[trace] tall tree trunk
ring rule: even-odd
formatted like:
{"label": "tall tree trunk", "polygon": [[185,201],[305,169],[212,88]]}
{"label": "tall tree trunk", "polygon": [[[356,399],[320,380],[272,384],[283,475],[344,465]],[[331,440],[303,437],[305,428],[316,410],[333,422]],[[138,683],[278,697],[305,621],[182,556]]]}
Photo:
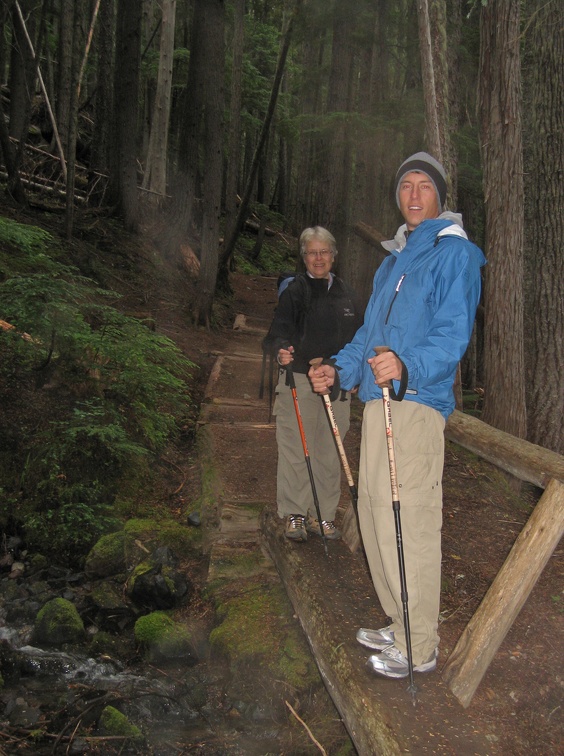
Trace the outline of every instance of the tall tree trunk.
{"label": "tall tree trunk", "polygon": [[140,59],[141,15],[141,3],[137,0],[118,0],[117,12],[116,57],[114,85],[114,107],[115,143],[111,177],[117,209],[124,219],[126,228],[136,230],[138,222],[137,155],[138,133]]}
{"label": "tall tree trunk", "polygon": [[226,176],[225,199],[225,238],[229,238],[234,230],[237,213],[237,192],[239,176],[241,131],[242,77],[243,69],[244,27],[245,0],[235,0],[234,7],[232,50],[232,63],[230,109],[230,118],[228,140],[228,154]]}
{"label": "tall tree trunk", "polygon": [[91,157],[91,168],[102,173],[107,173],[110,163],[110,151],[113,93],[112,73],[113,69],[113,56],[115,33],[115,0],[102,0],[100,7],[98,23],[96,30],[95,42],[97,53],[97,82],[94,105],[94,118]]}
{"label": "tall tree trunk", "polygon": [[[35,89],[34,58],[29,46],[18,9],[14,3],[12,10],[12,37],[9,85],[10,94],[9,117],[8,129],[11,137],[24,140],[28,137],[26,133],[28,126],[31,101]],[[35,26],[36,16],[31,12],[34,4],[31,0],[21,0],[20,5],[22,18],[27,18],[28,31],[32,38]]]}
{"label": "tall tree trunk", "polygon": [[[74,0],[61,0],[59,17],[58,62],[57,69],[56,112],[59,134],[64,153],[68,158],[68,147],[71,101],[73,84],[72,80],[73,58],[73,41],[75,29],[75,6]],[[78,18],[79,11],[77,6],[76,14]]]}
{"label": "tall tree trunk", "polygon": [[485,273],[485,336],[484,355],[485,395],[483,421],[523,439],[526,433],[523,325],[523,233],[524,219],[523,162],[522,155],[519,3],[509,0],[499,0],[482,8],[480,26],[480,56],[479,105],[486,214],[486,250],[488,261]]}
{"label": "tall tree trunk", "polygon": [[156,196],[162,196],[166,195],[167,179],[168,135],[171,99],[176,4],[176,0],[163,0],[159,65],[157,79],[157,84],[149,142],[145,173],[143,181],[143,187],[150,190]]}
{"label": "tall tree trunk", "polygon": [[[348,114],[351,107],[351,86],[354,48],[352,34],[354,27],[354,17],[347,2],[337,2],[333,6],[333,37],[326,107],[326,119],[330,125],[326,129],[327,136],[324,141],[324,153],[323,170],[319,196],[319,216],[315,219],[320,225],[329,227],[343,247],[348,219],[348,196],[345,192],[345,183],[352,170],[348,140]],[[343,266],[343,258],[339,258],[339,266]]]}
{"label": "tall tree trunk", "polygon": [[455,199],[452,189],[452,178],[456,169],[451,141],[449,88],[448,87],[449,78],[447,50],[446,5],[445,0],[418,0],[419,35],[422,66],[422,78],[425,106],[427,143],[430,153],[440,161],[446,169],[448,190],[447,206],[455,210]]}
{"label": "tall tree trunk", "polygon": [[203,85],[205,96],[203,145],[205,170],[203,180],[202,203],[203,207],[201,241],[200,266],[197,291],[197,301],[194,314],[196,322],[209,327],[211,323],[213,301],[217,278],[219,258],[219,222],[221,210],[222,168],[222,126],[224,103],[224,17],[225,9],[223,0],[198,0],[203,17],[203,43],[205,64]]}
{"label": "tall tree trunk", "polygon": [[562,388],[564,371],[564,256],[562,252],[564,233],[564,7],[556,0],[529,0],[526,6],[530,17],[530,34],[526,37],[527,59],[527,131],[530,135],[526,157],[526,231],[530,295],[527,321],[530,325],[527,342],[528,412],[528,440],[564,455],[564,392]]}

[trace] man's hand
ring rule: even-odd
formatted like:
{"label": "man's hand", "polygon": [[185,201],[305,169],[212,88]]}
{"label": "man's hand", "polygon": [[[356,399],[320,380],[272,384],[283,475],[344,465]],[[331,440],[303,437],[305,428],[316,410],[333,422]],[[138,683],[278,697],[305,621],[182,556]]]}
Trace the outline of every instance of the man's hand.
{"label": "man's hand", "polygon": [[320,394],[329,394],[335,380],[335,369],[332,365],[321,364],[316,367],[311,367],[308,373],[314,392]]}
{"label": "man's hand", "polygon": [[393,380],[400,380],[402,375],[402,364],[399,358],[391,351],[386,351],[367,360],[375,377],[375,383],[381,386]]}
{"label": "man's hand", "polygon": [[278,350],[277,358],[278,364],[284,367],[292,362],[294,358],[293,356],[294,348],[293,346],[289,346],[286,348],[282,348]]}

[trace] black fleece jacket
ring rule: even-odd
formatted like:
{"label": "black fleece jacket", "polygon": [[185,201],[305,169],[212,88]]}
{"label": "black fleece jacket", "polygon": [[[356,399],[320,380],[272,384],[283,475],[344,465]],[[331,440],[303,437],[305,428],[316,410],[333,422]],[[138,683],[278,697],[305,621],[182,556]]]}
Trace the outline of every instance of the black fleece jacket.
{"label": "black fleece jacket", "polygon": [[330,288],[328,279],[315,279],[303,274],[298,274],[281,295],[269,332],[263,346],[271,350],[275,356],[281,347],[294,346],[293,371],[299,373],[307,373],[309,369],[309,360],[320,357],[326,359],[337,353],[341,348],[351,340],[362,323],[357,297],[352,289],[339,278],[334,275]]}

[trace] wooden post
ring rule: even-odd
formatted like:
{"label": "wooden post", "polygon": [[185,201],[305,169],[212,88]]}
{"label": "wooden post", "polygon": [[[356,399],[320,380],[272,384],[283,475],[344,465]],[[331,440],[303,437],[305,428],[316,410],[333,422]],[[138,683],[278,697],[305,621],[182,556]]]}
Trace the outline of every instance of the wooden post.
{"label": "wooden post", "polygon": [[561,539],[564,529],[564,483],[552,478],[525,526],[515,542],[510,553],[480,605],[461,636],[443,671],[443,676],[453,693],[465,708],[469,705],[476,690],[503,640],[537,581],[545,565]]}

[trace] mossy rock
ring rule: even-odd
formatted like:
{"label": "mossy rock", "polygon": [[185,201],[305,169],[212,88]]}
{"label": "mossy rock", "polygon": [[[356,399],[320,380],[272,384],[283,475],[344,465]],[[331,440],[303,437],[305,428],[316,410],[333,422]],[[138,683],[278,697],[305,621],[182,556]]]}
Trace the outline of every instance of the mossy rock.
{"label": "mossy rock", "polygon": [[126,535],[125,550],[126,564],[133,565],[141,560],[143,552],[143,548],[152,550],[157,546],[165,546],[170,548],[180,557],[190,556],[201,549],[202,534],[200,529],[182,525],[174,520],[155,520],[134,518],[125,523],[124,530]]}
{"label": "mossy rock", "polygon": [[135,624],[134,632],[136,641],[144,648],[150,661],[168,660],[192,657],[192,645],[190,633],[184,625],[177,623],[167,614],[161,611],[156,611],[139,618]]}
{"label": "mossy rock", "polygon": [[64,644],[77,644],[83,642],[85,635],[84,624],[74,605],[68,600],[61,598],[56,598],[48,602],[38,613],[36,618],[32,637],[34,642],[40,645],[60,646]]}
{"label": "mossy rock", "polygon": [[238,596],[230,598],[218,606],[218,613],[223,622],[210,633],[210,643],[215,649],[227,656],[234,671],[241,665],[259,661],[263,665],[267,666],[276,678],[284,680],[297,690],[304,690],[320,682],[320,676],[310,651],[298,625],[288,624],[282,618],[291,614],[286,595],[281,587],[261,585]]}
{"label": "mossy rock", "polygon": [[144,740],[143,734],[138,727],[130,723],[127,717],[114,707],[108,705],[102,710],[98,725],[101,732],[109,736],[118,736],[130,738],[136,742]]}
{"label": "mossy rock", "polygon": [[123,530],[102,536],[93,547],[86,558],[85,567],[86,574],[90,577],[109,577],[125,570],[125,546],[126,534]]}

